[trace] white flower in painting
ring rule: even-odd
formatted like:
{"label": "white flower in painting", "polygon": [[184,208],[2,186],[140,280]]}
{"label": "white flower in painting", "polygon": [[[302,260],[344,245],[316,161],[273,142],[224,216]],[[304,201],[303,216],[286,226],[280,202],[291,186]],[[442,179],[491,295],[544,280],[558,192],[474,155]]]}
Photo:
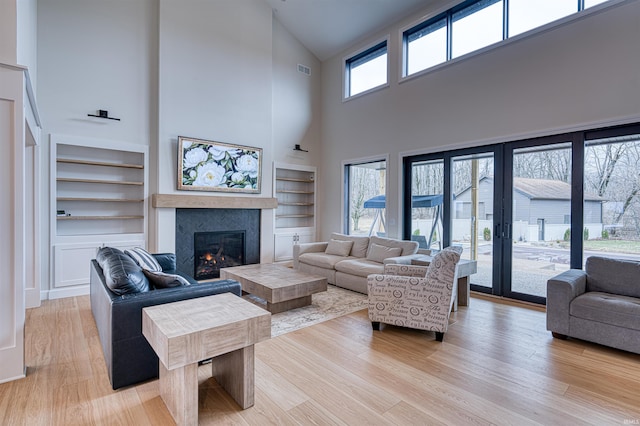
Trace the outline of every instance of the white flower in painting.
{"label": "white flower in painting", "polygon": [[185,150],[191,147],[192,143],[193,142],[183,141],[183,149],[185,149]]}
{"label": "white flower in painting", "polygon": [[244,173],[248,175],[252,178],[256,178],[258,175],[258,163],[257,159],[250,155],[244,155],[237,159],[236,164],[236,169],[240,172]]}
{"label": "white flower in painting", "polygon": [[208,150],[211,154],[213,159],[217,161],[224,159],[225,155],[228,150],[226,148],[218,146],[211,146]]}
{"label": "white flower in painting", "polygon": [[236,184],[240,184],[245,181],[245,176],[244,174],[239,172],[236,172],[231,175],[231,180]]}
{"label": "white flower in painting", "polygon": [[192,149],[185,152],[184,159],[184,168],[192,168],[205,161],[208,159],[208,155],[206,151],[199,147],[197,147]]}
{"label": "white flower in painting", "polygon": [[225,168],[217,164],[211,163],[205,163],[197,168],[197,176],[193,184],[195,186],[213,187],[220,186],[224,186],[223,184],[225,180]]}
{"label": "white flower in painting", "polygon": [[193,178],[191,179],[195,178],[196,174],[196,171],[194,170],[190,170],[189,173],[190,178]]}

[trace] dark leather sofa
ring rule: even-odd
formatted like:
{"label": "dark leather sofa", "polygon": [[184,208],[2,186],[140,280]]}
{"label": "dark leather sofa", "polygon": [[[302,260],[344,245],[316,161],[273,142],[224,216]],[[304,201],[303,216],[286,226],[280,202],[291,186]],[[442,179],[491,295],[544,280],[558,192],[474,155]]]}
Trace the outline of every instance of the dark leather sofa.
{"label": "dark leather sofa", "polygon": [[[118,295],[110,289],[105,278],[105,272],[96,259],[91,260],[90,294],[92,312],[96,323],[110,380],[113,390],[158,377],[158,358],[142,333],[142,309],[145,307],[228,292],[241,296],[241,284],[233,280],[226,280],[198,283],[192,278],[175,271],[175,255],[170,253],[153,254],[162,267],[163,272],[181,275],[191,283],[191,285],[155,289],[146,282],[133,292]],[[128,263],[123,271],[108,271],[108,275],[116,273],[130,281],[143,281],[147,279],[135,263],[133,267]],[[122,262],[111,262],[111,269],[121,268]]]}

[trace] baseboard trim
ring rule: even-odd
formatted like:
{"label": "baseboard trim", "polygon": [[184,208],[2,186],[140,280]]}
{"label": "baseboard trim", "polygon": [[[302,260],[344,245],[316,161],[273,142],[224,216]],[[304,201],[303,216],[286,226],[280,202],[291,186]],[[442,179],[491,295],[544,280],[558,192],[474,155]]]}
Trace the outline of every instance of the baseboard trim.
{"label": "baseboard trim", "polygon": [[42,292],[42,300],[50,300],[62,298],[79,296],[86,295],[90,294],[90,289],[89,285],[85,285],[81,286],[75,286],[72,288],[54,289],[47,291]]}

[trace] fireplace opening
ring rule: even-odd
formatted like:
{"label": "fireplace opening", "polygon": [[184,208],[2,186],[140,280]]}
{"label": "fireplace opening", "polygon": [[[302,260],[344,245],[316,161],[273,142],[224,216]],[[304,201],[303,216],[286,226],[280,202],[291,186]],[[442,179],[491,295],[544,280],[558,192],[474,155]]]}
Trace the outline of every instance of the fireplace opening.
{"label": "fireplace opening", "polygon": [[245,231],[217,231],[213,232],[198,232],[194,233],[194,279],[201,280],[219,278],[221,268],[237,266],[245,264],[246,255],[245,250]]}

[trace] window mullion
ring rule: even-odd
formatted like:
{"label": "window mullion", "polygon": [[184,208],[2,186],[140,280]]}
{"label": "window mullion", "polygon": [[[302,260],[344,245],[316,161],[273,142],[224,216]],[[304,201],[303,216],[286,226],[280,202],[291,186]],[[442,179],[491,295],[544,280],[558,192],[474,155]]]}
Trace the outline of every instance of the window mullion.
{"label": "window mullion", "polygon": [[509,0],[504,0],[503,3],[503,40],[506,40],[509,36]]}
{"label": "window mullion", "polygon": [[452,59],[452,26],[453,24],[452,13],[453,12],[449,11],[446,18],[447,20],[446,25],[447,23],[447,45],[446,60],[449,61]]}

